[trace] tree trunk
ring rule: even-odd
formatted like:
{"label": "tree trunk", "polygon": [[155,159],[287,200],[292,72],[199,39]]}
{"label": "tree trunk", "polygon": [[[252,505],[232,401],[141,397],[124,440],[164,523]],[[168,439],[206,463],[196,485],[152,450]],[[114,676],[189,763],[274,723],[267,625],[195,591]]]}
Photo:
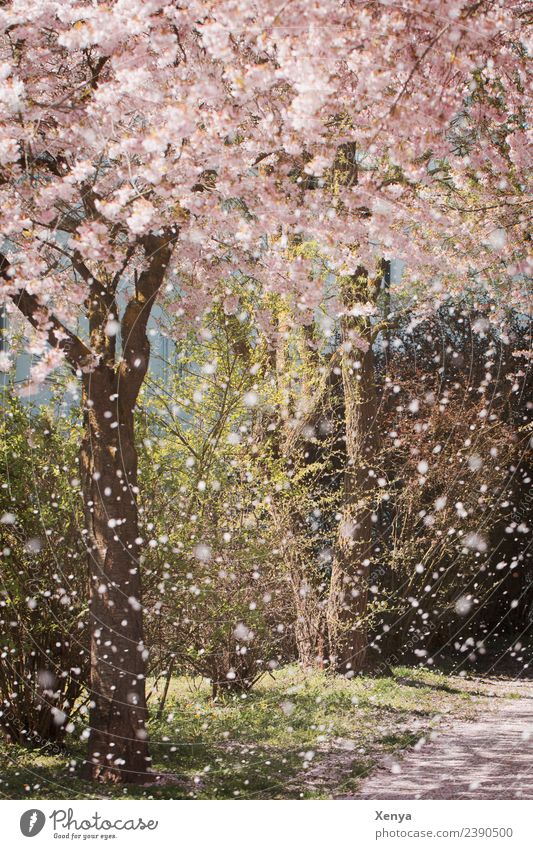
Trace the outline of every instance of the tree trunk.
{"label": "tree trunk", "polygon": [[133,411],[123,402],[119,377],[113,368],[101,366],[84,380],[85,433],[80,455],[82,485],[85,505],[89,570],[91,663],[90,676],[90,733],[87,763],[90,776],[101,781],[126,781],[132,783],[144,782],[150,761],[146,728],[145,665],[146,656],[143,641],[137,500],[137,456],[134,441]]}
{"label": "tree trunk", "polygon": [[[284,559],[294,600],[294,633],[299,665],[304,669],[318,668],[321,663],[319,646],[323,624],[323,614],[319,589],[311,560],[311,555],[304,542],[306,533],[305,523],[297,503],[274,507],[275,520],[278,525]],[[299,385],[301,410],[297,411],[294,390],[291,384],[293,374],[289,353],[288,342],[291,325],[289,314],[281,312],[278,325],[279,341],[273,357],[277,385],[281,398],[281,421],[271,437],[275,455],[286,459],[295,471],[305,465],[305,439],[302,434],[306,423],[312,425],[309,410],[313,408],[313,383],[309,378],[310,373],[314,375],[313,366],[318,369],[318,363],[310,364],[307,343],[310,329],[305,327],[299,346],[299,354],[306,367],[304,372],[305,378]]]}
{"label": "tree trunk", "polygon": [[[17,307],[36,329],[46,324],[50,347],[62,351],[74,374],[83,381],[84,436],[80,452],[80,472],[86,519],[86,540],[89,566],[90,632],[90,731],[86,773],[99,781],[145,783],[149,764],[145,684],[146,652],[143,641],[137,497],[137,456],[134,437],[134,408],[148,368],[150,352],[147,325],[155,300],[166,275],[178,231],[174,229],[145,236],[127,250],[121,271],[111,275],[102,267],[99,280],[75,250],[71,258],[72,268],[90,287],[85,304],[89,325],[89,346],[71,331],[34,295],[22,288],[11,296]],[[120,324],[122,355],[117,358],[116,335],[108,331],[108,321],[119,316],[116,294],[118,283],[137,247],[145,253],[142,272],[134,271],[134,293],[128,298]],[[0,252],[0,278],[9,279],[10,264]],[[93,199],[87,191],[83,198],[86,215],[93,216]]]}
{"label": "tree trunk", "polygon": [[322,626],[322,618],[323,614],[316,603],[312,605],[307,602],[307,597],[301,593],[295,592],[295,601],[297,618],[295,624],[295,637],[299,663],[303,669],[311,669],[322,668],[322,658],[321,645],[323,641]]}
{"label": "tree trunk", "polygon": [[298,514],[285,509],[281,511],[273,510],[273,517],[277,525],[283,559],[294,602],[294,635],[299,665],[304,669],[320,668],[322,661],[320,650],[324,616],[320,597],[312,567],[307,561],[302,541],[304,530]]}
{"label": "tree trunk", "polygon": [[164,687],[161,699],[158,706],[157,714],[157,718],[160,722],[163,718],[163,714],[169,690],[173,672],[175,663],[175,656],[173,655],[170,660],[168,667],[165,674],[165,680]]}
{"label": "tree trunk", "polygon": [[345,313],[342,319],[342,358],[341,363],[345,413],[346,467],[344,474],[344,493],[343,514],[339,525],[327,612],[331,668],[349,677],[364,668],[367,651],[367,630],[366,621],[368,594],[368,580],[372,549],[372,521],[373,497],[376,479],[373,468],[377,443],[376,427],[377,401],[372,344],[374,331],[368,316],[353,315],[355,305],[369,301],[369,282],[365,269],[358,269],[353,278],[343,284],[342,291]]}

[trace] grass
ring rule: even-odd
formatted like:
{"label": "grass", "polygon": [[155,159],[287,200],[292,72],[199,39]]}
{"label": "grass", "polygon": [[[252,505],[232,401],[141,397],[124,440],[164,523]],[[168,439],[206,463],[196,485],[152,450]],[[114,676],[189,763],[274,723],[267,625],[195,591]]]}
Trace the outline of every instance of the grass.
{"label": "grass", "polygon": [[250,695],[228,697],[222,702],[213,702],[206,682],[178,677],[172,681],[163,720],[150,719],[150,732],[154,771],[176,775],[175,783],[144,788],[96,786],[81,779],[79,773],[84,750],[79,740],[80,725],[72,735],[68,754],[55,754],[3,745],[0,749],[0,797],[20,799],[168,798],[225,799],[328,798],[353,792],[376,762],[386,756],[390,757],[424,737],[448,715],[465,718],[474,711],[475,692],[463,690],[456,681],[436,672],[398,668],[393,677],[345,680],[322,673],[305,674],[296,667],[288,667],[261,681]]}

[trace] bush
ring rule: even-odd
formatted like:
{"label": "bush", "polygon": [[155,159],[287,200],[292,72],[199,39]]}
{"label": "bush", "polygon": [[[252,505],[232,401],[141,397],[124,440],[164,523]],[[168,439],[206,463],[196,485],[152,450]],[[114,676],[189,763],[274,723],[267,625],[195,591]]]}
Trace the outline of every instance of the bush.
{"label": "bush", "polygon": [[0,591],[0,639],[2,662],[0,668],[1,727],[9,741],[25,744],[41,744],[62,739],[86,678],[88,662],[87,647],[85,550],[80,532],[81,504],[77,479],[77,424],[70,416],[60,415],[50,407],[33,408],[16,400],[5,400],[0,425],[0,476],[4,482],[0,490],[0,549],[2,565]]}
{"label": "bush", "polygon": [[249,690],[261,675],[294,654],[294,609],[289,585],[283,574],[282,554],[278,539],[274,539],[262,482],[257,469],[257,449],[254,427],[266,404],[261,377],[261,350],[246,347],[243,331],[233,325],[220,329],[216,314],[199,335],[191,332],[176,346],[175,357],[159,383],[152,380],[142,400],[143,413],[139,425],[139,476],[141,484],[141,532],[147,544],[142,557],[146,638],[151,651],[153,675],[172,669],[210,678],[214,693],[232,689]]}

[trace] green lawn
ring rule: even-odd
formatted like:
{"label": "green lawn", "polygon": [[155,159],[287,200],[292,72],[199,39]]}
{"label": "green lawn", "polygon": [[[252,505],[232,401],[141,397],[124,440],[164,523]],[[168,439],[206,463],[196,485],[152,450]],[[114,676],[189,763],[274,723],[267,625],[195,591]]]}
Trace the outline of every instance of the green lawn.
{"label": "green lawn", "polygon": [[394,670],[395,677],[343,680],[323,673],[305,674],[296,667],[288,667],[261,681],[250,695],[229,697],[224,702],[213,702],[207,683],[183,678],[173,679],[162,722],[152,718],[150,725],[154,770],[174,776],[173,781],[162,786],[111,788],[90,784],[78,776],[84,746],[79,741],[81,726],[72,734],[70,751],[63,755],[2,745],[0,752],[0,795],[5,798],[63,799],[88,798],[230,798],[261,799],[288,798],[325,798],[355,791],[361,779],[375,763],[412,744],[451,717],[464,718],[474,714],[476,697],[475,687],[465,688],[463,681],[432,672],[402,668]]}

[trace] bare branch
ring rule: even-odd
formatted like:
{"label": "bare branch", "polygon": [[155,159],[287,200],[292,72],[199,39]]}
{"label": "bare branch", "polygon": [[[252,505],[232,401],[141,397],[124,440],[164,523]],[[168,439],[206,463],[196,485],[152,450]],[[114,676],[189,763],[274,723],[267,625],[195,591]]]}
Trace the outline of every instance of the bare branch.
{"label": "bare branch", "polygon": [[[39,330],[45,329],[47,334],[47,340],[52,348],[63,351],[70,366],[75,372],[88,364],[93,358],[93,353],[77,335],[73,333],[34,296],[22,288],[10,295],[14,303],[32,326]],[[10,269],[10,263],[4,255],[0,253],[0,277],[7,282],[11,282]]]}
{"label": "bare branch", "polygon": [[126,306],[122,320],[121,327],[123,350],[123,360],[120,367],[121,392],[126,403],[133,408],[148,367],[150,351],[150,344],[146,330],[149,317],[156,298],[165,277],[170,260],[176,235],[165,234],[160,236],[151,235],[144,238],[142,242],[148,264],[136,281],[135,293]]}

